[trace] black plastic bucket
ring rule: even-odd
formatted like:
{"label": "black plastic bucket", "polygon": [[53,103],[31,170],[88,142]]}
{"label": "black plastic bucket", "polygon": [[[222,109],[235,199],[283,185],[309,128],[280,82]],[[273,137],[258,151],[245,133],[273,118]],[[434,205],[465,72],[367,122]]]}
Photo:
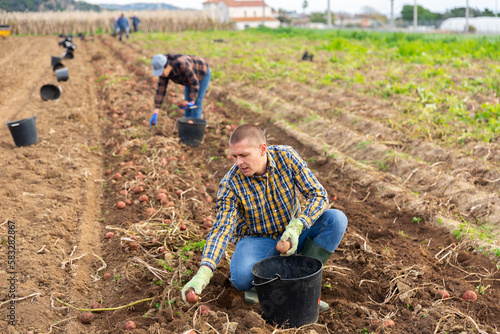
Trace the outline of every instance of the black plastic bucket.
{"label": "black plastic bucket", "polygon": [[55,71],[57,81],[66,81],[69,79],[69,75],[68,70],[67,68],[62,68]]}
{"label": "black plastic bucket", "polygon": [[65,53],[63,55],[63,59],[74,59],[74,57],[73,50],[71,49],[67,49]]}
{"label": "black plastic bucket", "polygon": [[202,119],[187,117],[182,117],[177,120],[180,141],[189,146],[196,146],[200,145],[204,137],[206,126],[206,120]]}
{"label": "black plastic bucket", "polygon": [[23,146],[27,146],[38,143],[38,139],[35,118],[33,115],[32,117],[12,122],[7,121],[6,123],[10,131],[16,146],[20,147]]}
{"label": "black plastic bucket", "polygon": [[53,66],[57,64],[62,62],[62,58],[60,57],[51,56],[51,66]]}
{"label": "black plastic bucket", "polygon": [[40,94],[43,100],[47,101],[48,100],[55,100],[59,99],[61,95],[61,91],[60,87],[57,86],[52,84],[47,84],[42,86],[40,90]]}
{"label": "black plastic bucket", "polygon": [[251,271],[254,279],[252,283],[256,288],[263,319],[273,325],[282,326],[286,328],[297,327],[317,322],[319,314],[319,305],[321,293],[322,269],[323,265],[321,261],[313,257],[298,255],[290,256],[273,256],[260,261],[253,266]]}
{"label": "black plastic bucket", "polygon": [[64,67],[66,66],[61,63],[57,63],[53,65],[53,70],[54,72],[62,68],[66,68]]}

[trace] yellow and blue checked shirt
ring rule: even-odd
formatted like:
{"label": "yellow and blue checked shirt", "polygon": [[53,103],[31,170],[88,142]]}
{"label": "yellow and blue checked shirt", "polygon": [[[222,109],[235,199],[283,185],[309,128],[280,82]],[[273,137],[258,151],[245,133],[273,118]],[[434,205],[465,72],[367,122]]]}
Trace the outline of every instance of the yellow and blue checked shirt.
{"label": "yellow and blue checked shirt", "polygon": [[[328,206],[328,197],[326,191],[316,178],[305,162],[291,146],[280,146],[267,147],[267,173],[262,176],[256,176],[246,177],[235,164],[220,182],[216,203],[217,215],[212,229],[208,236],[204,250],[201,265],[206,265],[215,270],[223,255],[229,241],[236,243],[242,238],[248,235],[277,238],[285,229],[291,219],[298,218],[304,224],[304,228],[310,228]],[[303,194],[306,199],[305,208],[301,213],[297,190]]]}

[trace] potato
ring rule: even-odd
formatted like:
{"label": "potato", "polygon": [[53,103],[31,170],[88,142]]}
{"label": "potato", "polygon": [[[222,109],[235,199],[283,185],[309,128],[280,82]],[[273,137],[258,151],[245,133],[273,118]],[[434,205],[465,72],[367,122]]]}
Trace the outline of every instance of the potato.
{"label": "potato", "polygon": [[118,180],[121,179],[122,175],[119,173],[115,173],[117,174],[114,174],[113,178],[114,180]]}
{"label": "potato", "polygon": [[139,197],[139,201],[143,202],[147,202],[148,200],[148,196],[144,194]]}
{"label": "potato", "polygon": [[130,242],[129,245],[129,249],[132,250],[138,250],[140,249],[140,245],[136,242]]}
{"label": "potato", "polygon": [[195,291],[192,289],[190,289],[186,294],[186,298],[189,303],[193,304],[197,302],[199,298]]}
{"label": "potato", "polygon": [[282,254],[286,253],[289,249],[290,249],[291,245],[289,241],[283,241],[279,240],[276,246],[276,250]]}
{"label": "potato", "polygon": [[113,238],[114,237],[114,233],[113,232],[110,232],[106,233],[105,237],[108,239]]}
{"label": "potato", "polygon": [[477,300],[477,294],[473,291],[469,290],[471,291],[466,291],[462,296],[462,297],[464,300],[473,301]]}
{"label": "potato", "polygon": [[101,309],[102,307],[102,305],[100,303],[96,302],[94,302],[91,307],[93,309]]}
{"label": "potato", "polygon": [[106,273],[103,275],[103,279],[106,280],[110,278],[111,278],[111,273]]}
{"label": "potato", "polygon": [[202,305],[199,307],[199,311],[201,315],[207,314],[210,310],[211,311],[210,307],[207,305]]}
{"label": "potato", "polygon": [[131,330],[136,329],[136,324],[132,321],[127,321],[124,326],[126,330]]}
{"label": "potato", "polygon": [[85,324],[90,324],[91,322],[94,318],[94,316],[92,312],[84,312],[80,317],[81,322]]}
{"label": "potato", "polygon": [[437,290],[436,296],[441,299],[445,299],[450,298],[450,295],[448,291],[444,290],[439,290],[438,292]]}
{"label": "potato", "polygon": [[188,120],[187,123],[189,124],[193,124],[195,123],[191,120]]}
{"label": "potato", "polygon": [[118,209],[122,209],[126,207],[126,203],[122,201],[118,201],[116,205],[116,206]]}

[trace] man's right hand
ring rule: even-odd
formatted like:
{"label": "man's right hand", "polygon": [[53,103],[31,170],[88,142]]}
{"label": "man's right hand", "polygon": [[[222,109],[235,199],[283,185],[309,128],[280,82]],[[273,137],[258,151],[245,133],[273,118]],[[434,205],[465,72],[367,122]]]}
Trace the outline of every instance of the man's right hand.
{"label": "man's right hand", "polygon": [[186,293],[190,288],[194,289],[195,293],[199,296],[203,290],[210,281],[213,275],[212,269],[204,265],[200,267],[197,273],[184,287],[181,291],[182,299],[186,302]]}
{"label": "man's right hand", "polygon": [[153,114],[150,120],[149,125],[152,126],[156,125],[157,123],[157,119],[158,115],[157,113],[153,113]]}
{"label": "man's right hand", "polygon": [[155,107],[154,112],[150,120],[149,125],[152,126],[156,125],[157,123],[157,119],[159,110],[160,109],[156,108]]}

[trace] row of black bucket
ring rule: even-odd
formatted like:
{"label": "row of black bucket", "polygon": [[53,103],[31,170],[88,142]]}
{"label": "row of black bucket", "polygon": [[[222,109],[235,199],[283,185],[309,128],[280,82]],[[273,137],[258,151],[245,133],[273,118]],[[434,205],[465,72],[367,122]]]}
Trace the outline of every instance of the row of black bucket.
{"label": "row of black bucket", "polygon": [[[55,73],[57,81],[67,81],[69,78],[69,72],[67,67],[63,64],[62,60],[69,60],[74,59],[74,52],[77,47],[73,42],[73,35],[67,35],[61,34],[58,36],[64,38],[57,44],[65,49],[65,51],[61,57],[51,56],[51,64],[52,68]],[[41,98],[46,101],[49,100],[56,100],[60,98],[62,93],[61,89],[59,86],[52,84],[46,84],[41,87],[40,92]]]}
{"label": "row of black bucket", "polygon": [[[11,122],[7,121],[6,123],[10,131],[16,146],[20,147],[32,145],[38,143],[38,138],[35,117],[34,115],[29,118]],[[74,52],[76,49],[76,45],[72,43],[73,35],[60,35],[58,36],[64,38],[57,44],[66,49],[61,58],[60,57],[51,56],[51,66],[58,82],[63,81],[67,81],[69,78],[69,73],[68,68],[61,61],[74,59]],[[61,96],[62,91],[61,87],[53,84],[45,84],[40,89],[41,98],[45,101],[52,100],[58,100]],[[84,35],[80,34],[79,36],[84,40]]]}

